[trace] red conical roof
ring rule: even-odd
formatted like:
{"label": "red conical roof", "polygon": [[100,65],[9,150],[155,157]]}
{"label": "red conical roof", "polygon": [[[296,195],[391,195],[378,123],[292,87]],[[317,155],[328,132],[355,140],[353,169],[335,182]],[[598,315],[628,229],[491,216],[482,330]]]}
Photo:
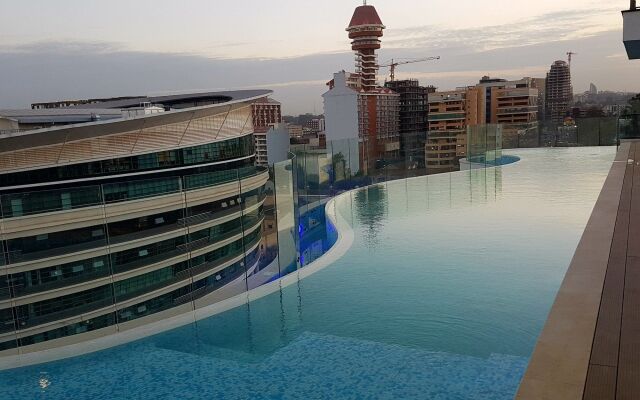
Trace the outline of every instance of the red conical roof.
{"label": "red conical roof", "polygon": [[356,8],[350,23],[349,28],[357,26],[366,25],[383,25],[381,20],[374,6],[368,5],[364,5]]}

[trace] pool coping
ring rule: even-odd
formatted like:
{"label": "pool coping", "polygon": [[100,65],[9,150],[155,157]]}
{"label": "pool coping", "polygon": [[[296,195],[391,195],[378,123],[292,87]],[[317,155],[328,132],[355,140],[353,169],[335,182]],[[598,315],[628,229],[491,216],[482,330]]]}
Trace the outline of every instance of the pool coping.
{"label": "pool coping", "polygon": [[596,203],[536,345],[529,364],[516,395],[516,400],[581,400],[583,397],[596,326],[613,237],[631,145],[627,142],[621,145]]}

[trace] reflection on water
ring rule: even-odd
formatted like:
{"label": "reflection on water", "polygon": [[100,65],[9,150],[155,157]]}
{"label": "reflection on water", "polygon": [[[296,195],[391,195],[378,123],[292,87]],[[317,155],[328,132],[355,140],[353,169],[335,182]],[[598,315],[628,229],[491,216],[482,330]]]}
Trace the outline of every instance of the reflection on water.
{"label": "reflection on water", "polygon": [[376,247],[379,243],[379,232],[383,229],[387,216],[388,199],[385,185],[381,184],[379,185],[371,186],[357,192],[353,196],[354,200],[356,215],[358,221],[361,228],[358,232],[363,238],[366,245],[371,248]]}
{"label": "reflection on water", "polygon": [[375,248],[381,244],[380,234],[384,229],[389,216],[398,217],[403,215],[422,214],[426,211],[435,211],[439,209],[450,209],[495,201],[499,198],[502,191],[502,168],[485,168],[456,173],[427,176],[408,179],[401,181],[390,181],[365,188],[353,194],[353,199],[356,221],[359,228],[357,234],[361,236],[365,245],[370,249]]}

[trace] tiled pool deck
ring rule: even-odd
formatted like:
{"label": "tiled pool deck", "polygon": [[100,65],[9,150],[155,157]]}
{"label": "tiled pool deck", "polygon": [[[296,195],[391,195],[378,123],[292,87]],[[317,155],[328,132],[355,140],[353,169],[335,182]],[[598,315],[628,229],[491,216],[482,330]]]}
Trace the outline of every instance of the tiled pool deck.
{"label": "tiled pool deck", "polygon": [[537,344],[518,392],[517,399],[605,400],[610,399],[626,400],[640,399],[640,160],[640,141],[623,142],[595,207]]}

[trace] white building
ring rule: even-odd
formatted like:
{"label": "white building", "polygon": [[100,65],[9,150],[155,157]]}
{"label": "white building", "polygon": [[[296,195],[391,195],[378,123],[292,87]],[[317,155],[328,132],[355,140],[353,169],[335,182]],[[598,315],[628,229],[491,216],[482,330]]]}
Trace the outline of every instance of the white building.
{"label": "white building", "polygon": [[286,124],[282,123],[273,125],[266,134],[267,164],[272,165],[287,160],[290,148],[290,136]]}
{"label": "white building", "polygon": [[359,136],[358,105],[358,92],[347,85],[347,73],[344,71],[334,74],[333,87],[323,95],[324,101],[325,129],[327,141],[332,141],[348,139],[358,140]]}

